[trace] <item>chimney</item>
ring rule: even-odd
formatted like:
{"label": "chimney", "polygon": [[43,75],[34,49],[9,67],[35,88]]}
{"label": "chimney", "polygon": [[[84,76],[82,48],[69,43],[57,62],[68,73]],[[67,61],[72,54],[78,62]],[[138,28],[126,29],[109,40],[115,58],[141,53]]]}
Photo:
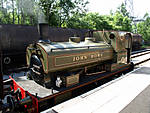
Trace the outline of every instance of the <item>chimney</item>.
{"label": "chimney", "polygon": [[38,31],[40,36],[40,40],[47,40],[48,39],[49,29],[48,23],[39,23],[38,26]]}

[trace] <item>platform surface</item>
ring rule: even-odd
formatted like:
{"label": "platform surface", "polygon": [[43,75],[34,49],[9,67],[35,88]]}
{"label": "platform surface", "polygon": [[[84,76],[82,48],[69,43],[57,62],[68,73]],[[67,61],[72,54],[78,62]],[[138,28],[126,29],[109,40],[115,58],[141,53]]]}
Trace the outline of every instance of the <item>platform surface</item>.
{"label": "platform surface", "polygon": [[149,61],[142,67],[137,69],[130,73],[110,82],[99,87],[91,91],[65,102],[55,106],[45,111],[42,112],[45,113],[52,111],[55,111],[59,113],[120,113],[150,113],[150,99],[147,98],[150,97],[150,61]]}
{"label": "platform surface", "polygon": [[150,113],[150,85],[142,92],[129,104],[119,113]]}

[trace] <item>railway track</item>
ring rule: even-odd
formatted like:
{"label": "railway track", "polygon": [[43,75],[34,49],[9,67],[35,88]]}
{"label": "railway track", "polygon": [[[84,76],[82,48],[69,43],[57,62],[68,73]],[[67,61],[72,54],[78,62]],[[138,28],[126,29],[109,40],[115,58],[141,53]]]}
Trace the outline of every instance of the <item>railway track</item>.
{"label": "railway track", "polygon": [[146,51],[142,52],[144,51],[142,51],[132,55],[131,57],[132,59],[133,64],[134,62],[134,66],[135,66],[139,65],[150,60],[150,51],[148,50]]}
{"label": "railway track", "polygon": [[148,50],[141,50],[143,51],[134,52],[136,53],[133,52],[131,56],[131,58],[139,57],[140,56],[145,55],[150,53],[150,51]]}
{"label": "railway track", "polygon": [[144,50],[132,51],[132,55],[137,54],[143,52],[150,51],[150,49],[142,49]]}

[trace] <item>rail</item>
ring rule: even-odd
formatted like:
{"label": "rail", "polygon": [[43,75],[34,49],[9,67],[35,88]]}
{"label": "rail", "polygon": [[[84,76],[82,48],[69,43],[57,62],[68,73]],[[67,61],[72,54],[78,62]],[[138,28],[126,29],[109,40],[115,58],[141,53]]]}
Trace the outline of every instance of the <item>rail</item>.
{"label": "rail", "polygon": [[140,56],[145,55],[150,53],[150,51],[145,51],[147,52],[138,53],[131,56],[131,58],[139,57]]}

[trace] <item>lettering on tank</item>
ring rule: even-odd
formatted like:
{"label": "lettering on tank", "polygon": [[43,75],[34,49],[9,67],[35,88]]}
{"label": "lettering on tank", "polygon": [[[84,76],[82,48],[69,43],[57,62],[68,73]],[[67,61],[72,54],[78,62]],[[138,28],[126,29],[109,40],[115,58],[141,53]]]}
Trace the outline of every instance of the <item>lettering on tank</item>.
{"label": "lettering on tank", "polygon": [[72,64],[80,62],[84,62],[82,63],[86,62],[84,63],[88,62],[98,60],[103,56],[103,53],[99,52],[94,53],[92,52],[90,53],[86,53],[82,54],[72,55],[61,56],[55,57],[55,66],[69,65]]}
{"label": "lettering on tank", "polygon": [[73,58],[73,62],[78,61],[80,61],[90,59],[100,58],[102,55],[103,54],[97,53],[88,55],[84,55],[80,56],[82,55],[78,56],[74,56]]}

